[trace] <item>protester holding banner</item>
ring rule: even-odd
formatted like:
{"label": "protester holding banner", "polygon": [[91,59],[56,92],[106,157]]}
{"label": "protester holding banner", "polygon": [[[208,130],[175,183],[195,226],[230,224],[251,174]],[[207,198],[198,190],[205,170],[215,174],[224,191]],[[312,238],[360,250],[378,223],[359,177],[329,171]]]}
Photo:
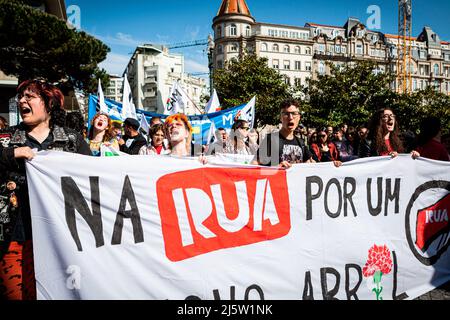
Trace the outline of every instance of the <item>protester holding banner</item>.
{"label": "protester holding banner", "polygon": [[138,132],[140,125],[139,121],[133,118],[127,118],[124,122],[124,128],[125,136],[119,140],[120,150],[125,153],[132,155],[138,155],[141,148],[147,145],[147,141],[143,135]]}
{"label": "protester holding banner", "polygon": [[25,167],[25,160],[33,160],[36,151],[51,150],[91,155],[89,147],[78,132],[68,128],[59,126],[63,119],[64,96],[60,90],[53,85],[41,80],[27,80],[19,85],[17,92],[17,103],[23,122],[16,126],[0,131],[3,142],[0,146],[0,184],[7,187],[2,189],[6,192],[7,202],[7,209],[2,211],[2,217],[0,221],[0,290],[0,299],[24,300],[35,299],[36,293],[34,275],[31,222],[28,190]]}
{"label": "protester holding banner", "polygon": [[[367,139],[361,141],[359,149],[359,155],[361,158],[375,156],[390,156],[393,158],[397,157],[399,153],[404,153],[404,148],[399,135],[399,125],[396,116],[391,108],[387,107],[380,109],[373,115],[369,125],[369,131]],[[411,154],[414,159],[421,155],[416,151],[412,151]]]}
{"label": "protester holding banner", "polygon": [[169,143],[169,154],[175,156],[183,157],[190,156],[190,152],[192,137],[192,133],[193,129],[186,115],[182,114],[175,114],[168,117],[165,121],[164,126],[165,134],[168,139]]}
{"label": "protester holding banner", "polygon": [[119,150],[119,145],[118,140],[114,136],[111,118],[106,114],[102,112],[98,112],[94,117],[91,123],[90,129],[88,135],[88,142],[93,156],[101,156],[101,147],[106,146],[114,149]]}
{"label": "protester holding banner", "polygon": [[[297,100],[289,99],[282,102],[280,106],[281,114],[280,112],[282,126],[279,132],[267,134],[267,135],[260,145],[256,156],[253,162],[255,164],[271,166],[278,166],[284,168],[290,168],[292,164],[301,163],[312,163],[316,162],[312,159],[312,155],[302,140],[295,135],[295,130],[298,126],[301,118],[300,109],[300,104]],[[273,151],[279,151],[273,155]]]}
{"label": "protester holding banner", "polygon": [[164,124],[155,124],[150,129],[149,136],[150,140],[148,146],[144,146],[139,150],[139,155],[155,155],[168,154],[169,152],[164,144],[165,137],[164,132]]}

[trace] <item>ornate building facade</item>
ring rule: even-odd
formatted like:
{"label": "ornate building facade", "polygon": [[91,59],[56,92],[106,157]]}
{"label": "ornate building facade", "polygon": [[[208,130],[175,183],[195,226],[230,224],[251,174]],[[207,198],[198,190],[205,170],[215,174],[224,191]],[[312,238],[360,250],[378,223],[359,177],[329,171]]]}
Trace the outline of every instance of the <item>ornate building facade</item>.
{"label": "ornate building facade", "polygon": [[[315,78],[320,74],[330,74],[329,62],[339,67],[359,61],[374,61],[378,66],[375,72],[391,72],[396,73],[398,36],[370,30],[356,18],[349,18],[343,26],[324,25],[310,22],[301,27],[257,22],[250,12],[245,0],[223,0],[220,8],[213,20],[213,25],[215,46],[213,54],[213,69],[223,68],[227,61],[247,53],[253,53],[260,57],[266,57],[270,67],[278,70],[284,76],[286,83],[293,85],[298,84],[306,85],[306,78]],[[428,27],[424,27],[422,33],[416,38],[412,38],[411,87],[413,91],[424,89],[430,86],[443,93],[450,94],[450,43],[440,40],[438,35]],[[398,85],[396,81],[392,85],[393,90],[397,89]]]}

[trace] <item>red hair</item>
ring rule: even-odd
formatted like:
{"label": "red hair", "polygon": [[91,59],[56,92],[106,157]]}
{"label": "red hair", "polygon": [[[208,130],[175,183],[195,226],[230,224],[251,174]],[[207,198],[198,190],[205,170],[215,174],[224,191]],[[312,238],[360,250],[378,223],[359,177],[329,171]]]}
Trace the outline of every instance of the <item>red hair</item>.
{"label": "red hair", "polygon": [[[190,153],[193,129],[186,115],[182,114],[176,114],[172,115],[167,118],[166,119],[164,123],[164,131],[166,136],[168,137],[169,135],[169,125],[174,122],[179,121],[183,122],[186,129],[189,133],[189,135],[186,141],[186,148],[188,152],[189,153]],[[170,149],[173,148],[169,140]]]}
{"label": "red hair", "polygon": [[47,111],[49,114],[52,110],[59,109],[63,110],[64,102],[64,95],[58,87],[43,80],[34,79],[36,80],[27,80],[23,82],[17,87],[17,93],[20,97],[26,90],[28,90],[37,94],[43,99]]}

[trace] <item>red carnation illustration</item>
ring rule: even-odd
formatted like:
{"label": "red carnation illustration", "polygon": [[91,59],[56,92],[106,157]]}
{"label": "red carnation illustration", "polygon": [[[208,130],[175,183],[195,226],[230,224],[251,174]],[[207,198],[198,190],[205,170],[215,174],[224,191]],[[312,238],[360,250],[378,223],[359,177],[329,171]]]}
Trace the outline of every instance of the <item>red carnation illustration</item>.
{"label": "red carnation illustration", "polygon": [[374,282],[377,287],[372,290],[376,293],[377,300],[382,300],[381,293],[383,289],[381,285],[381,279],[383,274],[386,275],[390,273],[393,265],[389,248],[385,245],[381,246],[374,245],[369,251],[368,259],[363,269],[363,273],[364,277],[368,278],[372,276]]}

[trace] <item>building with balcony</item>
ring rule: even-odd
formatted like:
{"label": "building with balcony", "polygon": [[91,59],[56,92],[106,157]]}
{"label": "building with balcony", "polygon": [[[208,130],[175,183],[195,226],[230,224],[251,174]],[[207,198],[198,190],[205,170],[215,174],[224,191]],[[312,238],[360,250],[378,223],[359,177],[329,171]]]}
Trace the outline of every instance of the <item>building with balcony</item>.
{"label": "building with balcony", "polygon": [[183,112],[190,115],[200,113],[201,107],[200,97],[206,93],[206,80],[195,77],[185,73],[184,65],[184,56],[180,54],[174,54],[170,53],[168,48],[162,45],[146,44],[141,46],[137,47],[128,64],[127,69],[127,74],[136,108],[148,111],[162,113],[170,93],[173,83],[178,81],[190,98],[188,105]]}
{"label": "building with balcony", "polygon": [[107,88],[105,88],[104,93],[105,98],[119,102],[122,102],[123,90],[124,78],[118,75],[109,75],[110,79],[110,80],[109,84]]}
{"label": "building with balcony", "polygon": [[[399,44],[398,36],[370,30],[356,18],[349,18],[343,26],[333,26],[310,22],[301,27],[257,22],[250,12],[245,0],[223,0],[212,25],[214,35],[215,47],[213,53],[213,69],[224,68],[227,62],[244,54],[253,53],[260,57],[267,57],[269,66],[279,71],[285,78],[286,84],[306,84],[306,79],[330,73],[330,63],[338,67],[360,61],[374,61],[378,66],[375,72],[389,72],[396,73],[397,67],[397,49]],[[412,73],[412,90],[424,89],[430,86],[443,93],[450,94],[450,43],[440,40],[438,35],[429,27],[425,27],[419,37],[411,39],[412,51],[412,61],[410,66]],[[397,81],[391,85],[395,91],[398,87]]]}

